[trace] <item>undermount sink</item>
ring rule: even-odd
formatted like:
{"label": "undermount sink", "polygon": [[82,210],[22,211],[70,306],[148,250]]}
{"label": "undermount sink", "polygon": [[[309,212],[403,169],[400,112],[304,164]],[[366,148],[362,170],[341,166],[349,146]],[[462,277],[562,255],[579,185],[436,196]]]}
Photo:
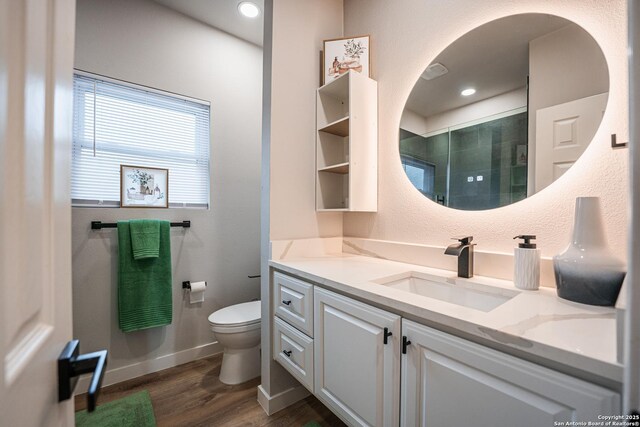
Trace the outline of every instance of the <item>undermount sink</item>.
{"label": "undermount sink", "polygon": [[392,276],[373,280],[373,282],[410,293],[427,297],[485,312],[489,312],[518,295],[518,291],[494,287],[450,277],[449,278],[412,271]]}

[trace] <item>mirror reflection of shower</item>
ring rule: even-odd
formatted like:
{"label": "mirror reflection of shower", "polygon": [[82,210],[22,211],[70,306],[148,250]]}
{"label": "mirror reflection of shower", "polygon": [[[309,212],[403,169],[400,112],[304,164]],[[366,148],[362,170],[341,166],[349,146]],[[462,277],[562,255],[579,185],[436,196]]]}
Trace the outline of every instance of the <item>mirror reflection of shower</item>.
{"label": "mirror reflection of shower", "polygon": [[527,147],[527,119],[526,108],[509,111],[492,117],[484,118],[478,122],[467,123],[421,136],[401,131],[401,161],[409,179],[417,189],[430,199],[452,208],[463,209],[473,205],[475,209],[489,209],[514,203],[527,197],[527,168],[528,164]]}

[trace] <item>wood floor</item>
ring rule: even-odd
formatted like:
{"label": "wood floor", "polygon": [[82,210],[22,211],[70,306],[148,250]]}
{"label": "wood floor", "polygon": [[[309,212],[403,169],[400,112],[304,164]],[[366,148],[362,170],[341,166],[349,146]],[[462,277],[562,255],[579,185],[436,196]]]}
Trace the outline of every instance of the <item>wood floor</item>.
{"label": "wood floor", "polygon": [[[257,387],[260,383],[259,378],[238,386],[229,386],[220,382],[218,377],[222,358],[220,354],[103,388],[99,397],[99,404],[108,402],[145,389],[149,392],[158,426],[176,427],[191,426],[268,426],[289,427],[302,426],[312,420],[323,426],[345,426],[342,422],[313,396],[307,398],[269,417],[264,412],[257,402]],[[86,396],[82,394],[75,397],[75,411],[86,409]]]}

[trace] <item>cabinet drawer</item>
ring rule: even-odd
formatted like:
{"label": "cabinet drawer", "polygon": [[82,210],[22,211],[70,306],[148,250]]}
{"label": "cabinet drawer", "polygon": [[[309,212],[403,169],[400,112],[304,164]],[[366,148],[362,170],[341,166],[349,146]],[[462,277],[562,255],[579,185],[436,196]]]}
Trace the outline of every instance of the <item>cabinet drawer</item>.
{"label": "cabinet drawer", "polygon": [[295,278],[276,272],[274,275],[274,286],[273,309],[275,314],[309,336],[313,338],[313,286],[305,282]]}
{"label": "cabinet drawer", "polygon": [[274,320],[274,334],[273,357],[302,384],[313,393],[313,340],[277,317]]}

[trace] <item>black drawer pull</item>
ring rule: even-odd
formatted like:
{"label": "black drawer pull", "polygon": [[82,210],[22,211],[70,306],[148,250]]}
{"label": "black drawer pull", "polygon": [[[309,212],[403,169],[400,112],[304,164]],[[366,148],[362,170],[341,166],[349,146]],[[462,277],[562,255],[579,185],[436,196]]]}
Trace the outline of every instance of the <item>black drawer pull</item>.
{"label": "black drawer pull", "polygon": [[402,354],[406,354],[408,345],[412,344],[411,343],[411,341],[405,336],[403,336],[402,350]]}
{"label": "black drawer pull", "polygon": [[389,331],[387,327],[384,328],[383,343],[386,345],[388,342],[388,337],[392,336],[393,335],[392,332]]}
{"label": "black drawer pull", "polygon": [[284,350],[283,349],[283,354],[288,357],[290,357],[292,353],[292,351]]}
{"label": "black drawer pull", "polygon": [[289,305],[291,304],[291,300],[283,300],[282,303],[288,306]]}

